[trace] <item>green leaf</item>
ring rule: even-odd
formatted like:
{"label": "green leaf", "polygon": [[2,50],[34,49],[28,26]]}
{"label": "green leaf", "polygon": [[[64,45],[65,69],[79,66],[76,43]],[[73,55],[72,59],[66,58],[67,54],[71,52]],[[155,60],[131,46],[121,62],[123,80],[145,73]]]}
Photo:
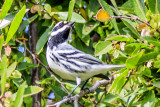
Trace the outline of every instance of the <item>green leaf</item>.
{"label": "green leaf", "polygon": [[25,29],[27,25],[28,25],[35,20],[38,16],[38,14],[35,15],[31,17],[26,20],[22,21],[22,23],[21,23],[19,28],[18,31],[19,32],[20,32]]}
{"label": "green leaf", "polygon": [[148,6],[152,13],[152,14],[156,14],[160,13],[160,0],[148,0]]}
{"label": "green leaf", "polygon": [[71,0],[69,3],[69,7],[68,12],[67,21],[70,21],[71,20],[74,7],[75,3],[75,0]]}
{"label": "green leaf", "polygon": [[143,63],[151,59],[152,59],[156,58],[159,53],[157,52],[150,52],[152,53],[143,54],[138,63],[139,64]]}
{"label": "green leaf", "polygon": [[[98,0],[100,4],[105,11],[109,13],[110,16],[114,16],[114,14],[109,5],[103,0]],[[116,19],[111,19],[111,23],[112,23],[116,31],[119,33],[119,31],[116,21]]]}
{"label": "green leaf", "polygon": [[156,61],[154,61],[154,67],[156,68],[160,68],[160,60]]}
{"label": "green leaf", "polygon": [[21,78],[14,78],[12,79],[14,84],[18,87],[25,81]]}
{"label": "green leaf", "polygon": [[23,100],[23,96],[25,89],[26,82],[23,82],[23,83],[18,89],[15,102],[14,103],[14,107],[21,107]]}
{"label": "green leaf", "polygon": [[135,56],[140,49],[140,44],[138,43],[132,43],[125,46],[125,52],[130,55],[133,56]]}
{"label": "green leaf", "polygon": [[143,107],[155,107],[156,100],[154,90],[149,90],[147,94],[145,95],[141,105]]}
{"label": "green leaf", "polygon": [[153,77],[151,76],[151,72],[150,68],[145,68],[147,69],[143,70],[141,74],[149,77]]}
{"label": "green leaf", "polygon": [[1,98],[3,96],[5,89],[6,80],[7,70],[7,56],[5,55],[3,55],[1,65]]}
{"label": "green leaf", "polygon": [[[134,90],[132,91],[134,92],[130,92],[126,95],[124,96],[126,97],[122,97],[126,100],[127,104],[127,107],[132,107],[136,97],[142,93],[144,93],[147,89],[147,87],[143,86],[144,87],[137,88]],[[138,99],[137,98],[137,100],[138,100]]]}
{"label": "green leaf", "polygon": [[15,79],[16,78],[21,78],[22,75],[20,71],[16,70],[13,70],[15,71],[11,74],[14,76],[11,77]]}
{"label": "green leaf", "polygon": [[160,81],[154,80],[153,83],[154,86],[158,88],[160,88]]}
{"label": "green leaf", "polygon": [[53,85],[49,85],[54,93],[55,97],[58,101],[63,99],[63,97],[67,95],[65,91],[63,90],[62,89],[60,86]]}
{"label": "green leaf", "polygon": [[20,62],[19,64],[18,62],[17,69],[18,70],[24,70],[31,67],[38,67],[38,65],[37,64],[33,64],[25,62]]}
{"label": "green leaf", "polygon": [[17,62],[12,63],[8,68],[7,71],[7,78],[10,77],[11,74],[15,69],[17,65]]}
{"label": "green leaf", "polygon": [[154,15],[156,12],[156,7],[157,9],[156,5],[156,1],[158,0],[148,0],[148,4],[149,8]]}
{"label": "green leaf", "polygon": [[7,35],[6,43],[8,43],[14,35],[18,28],[20,24],[25,13],[26,7],[25,5],[24,5],[21,10],[17,13],[11,24],[9,31]]}
{"label": "green leaf", "polygon": [[23,97],[26,97],[31,96],[40,92],[44,89],[43,88],[36,86],[30,86],[26,88],[24,93]]}
{"label": "green leaf", "polygon": [[36,53],[39,55],[42,51],[44,47],[44,46],[46,43],[50,35],[51,31],[53,27],[54,26],[51,26],[47,29],[46,30],[41,36],[37,42],[36,47]]}
{"label": "green leaf", "polygon": [[[135,35],[131,35],[133,38],[139,38],[140,37],[140,35],[133,24],[132,21],[130,21],[129,19],[121,19],[123,22]],[[136,36],[135,35],[136,35]]]}
{"label": "green leaf", "polygon": [[14,11],[16,12],[10,13],[2,20],[2,21],[0,25],[0,29],[2,29],[9,25],[14,18],[15,16],[18,12],[19,11]]}
{"label": "green leaf", "polygon": [[44,6],[44,8],[50,15],[51,11],[51,5],[46,3]]}
{"label": "green leaf", "polygon": [[111,41],[113,40],[118,41],[130,41],[130,38],[121,36],[115,36],[107,39]]}
{"label": "green leaf", "polygon": [[92,18],[93,14],[94,16],[95,14],[100,7],[100,6],[97,0],[89,0],[88,10],[88,14],[89,18]]}
{"label": "green leaf", "polygon": [[[70,21],[73,22],[81,23],[85,23],[86,22],[84,18],[80,15],[74,12],[72,12],[72,16]],[[53,12],[53,15],[57,16],[59,19],[63,20],[67,20],[68,12]]]}
{"label": "green leaf", "polygon": [[113,89],[115,93],[116,92],[120,93],[120,92],[124,86],[124,85],[126,81],[126,77],[128,74],[128,69],[124,70],[126,69],[121,69],[120,72],[123,72],[120,76],[115,79],[111,87],[108,92],[109,94]]}
{"label": "green leaf", "polygon": [[106,95],[105,96],[102,101],[102,102],[106,104],[107,103],[112,103],[114,100],[115,102],[118,97],[118,95],[110,94],[110,93]]}
{"label": "green leaf", "polygon": [[139,52],[141,53],[137,53],[139,54],[135,56],[127,59],[126,62],[126,66],[129,68],[135,68],[135,67],[138,63],[138,62],[142,56],[144,52],[144,51]]}
{"label": "green leaf", "polygon": [[84,35],[82,32],[83,26],[84,25],[80,23],[76,23],[74,24],[76,32],[79,38],[88,46],[89,46],[90,38],[90,36],[88,35]]}
{"label": "green leaf", "polygon": [[5,1],[2,7],[2,11],[0,13],[0,19],[3,19],[6,15],[10,8],[12,4],[13,0],[5,0]]}
{"label": "green leaf", "polygon": [[80,7],[82,7],[82,0],[76,0],[76,4]]}
{"label": "green leaf", "polygon": [[82,32],[83,35],[87,35],[95,29],[99,24],[99,22],[97,21],[95,22],[89,22],[85,23],[83,27]]}
{"label": "green leaf", "polygon": [[143,0],[132,0],[133,8],[137,16],[142,20],[147,22],[147,19],[145,13],[145,8],[144,6],[143,8],[144,4]]}
{"label": "green leaf", "polygon": [[101,41],[97,43],[95,47],[95,55],[98,56],[104,54],[108,52],[112,49],[113,49],[112,44],[111,42],[107,41]]}
{"label": "green leaf", "polygon": [[4,35],[1,35],[0,38],[0,52],[1,52],[4,41]]}

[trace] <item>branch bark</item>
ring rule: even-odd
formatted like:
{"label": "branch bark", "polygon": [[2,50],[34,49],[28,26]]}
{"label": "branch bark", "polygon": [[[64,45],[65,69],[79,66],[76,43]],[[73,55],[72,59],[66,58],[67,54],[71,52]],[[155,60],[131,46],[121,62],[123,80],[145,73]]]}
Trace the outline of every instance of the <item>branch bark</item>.
{"label": "branch bark", "polygon": [[93,93],[99,86],[109,84],[111,83],[111,80],[103,80],[99,81],[96,81],[95,85],[90,88],[86,90],[81,91],[78,95],[77,93],[76,95],[69,98],[66,98],[54,104],[49,104],[45,106],[47,107],[59,107],[63,104],[69,101],[74,101],[74,107],[78,107],[78,99],[79,99],[86,95],[90,93]]}

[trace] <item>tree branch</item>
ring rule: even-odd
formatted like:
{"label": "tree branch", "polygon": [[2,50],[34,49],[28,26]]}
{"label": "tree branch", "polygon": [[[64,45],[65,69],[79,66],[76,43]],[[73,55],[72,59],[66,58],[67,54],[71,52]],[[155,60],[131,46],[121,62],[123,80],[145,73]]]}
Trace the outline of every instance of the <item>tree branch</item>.
{"label": "tree branch", "polygon": [[[119,15],[121,16],[111,16],[111,18],[119,19],[122,18],[133,20],[135,21],[136,20],[140,22],[144,23],[151,28],[153,28],[150,24],[142,20],[137,17],[130,17]],[[159,34],[160,32],[157,28],[156,30]]]}
{"label": "tree branch", "polygon": [[66,98],[54,104],[46,105],[46,107],[56,107],[54,106],[59,107],[63,104],[69,101],[74,101],[74,107],[77,107],[78,105],[78,99],[79,99],[87,94],[92,93],[96,90],[99,86],[109,84],[111,83],[111,80],[102,80],[100,81],[96,81],[95,85],[86,90],[81,91],[78,95],[77,93],[76,95],[69,98]]}

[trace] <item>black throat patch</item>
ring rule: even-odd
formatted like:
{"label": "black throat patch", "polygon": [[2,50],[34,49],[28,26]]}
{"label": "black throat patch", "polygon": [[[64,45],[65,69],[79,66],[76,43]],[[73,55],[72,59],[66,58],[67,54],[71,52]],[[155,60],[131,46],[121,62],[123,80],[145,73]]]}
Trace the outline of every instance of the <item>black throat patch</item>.
{"label": "black throat patch", "polygon": [[47,44],[50,48],[51,49],[53,49],[53,46],[57,46],[57,45],[66,41],[67,40],[70,33],[70,28],[69,28],[65,29],[65,30],[60,32],[53,36],[50,36]]}

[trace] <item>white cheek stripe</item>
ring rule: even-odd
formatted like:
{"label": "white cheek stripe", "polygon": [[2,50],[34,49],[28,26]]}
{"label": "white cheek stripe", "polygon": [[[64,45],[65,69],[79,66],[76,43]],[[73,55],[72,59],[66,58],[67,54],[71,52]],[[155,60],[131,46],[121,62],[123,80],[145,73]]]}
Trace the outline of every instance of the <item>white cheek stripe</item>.
{"label": "white cheek stripe", "polygon": [[71,27],[67,25],[64,26],[56,31],[52,32],[51,32],[50,36],[54,36],[58,34],[58,33],[64,31],[67,27]]}

